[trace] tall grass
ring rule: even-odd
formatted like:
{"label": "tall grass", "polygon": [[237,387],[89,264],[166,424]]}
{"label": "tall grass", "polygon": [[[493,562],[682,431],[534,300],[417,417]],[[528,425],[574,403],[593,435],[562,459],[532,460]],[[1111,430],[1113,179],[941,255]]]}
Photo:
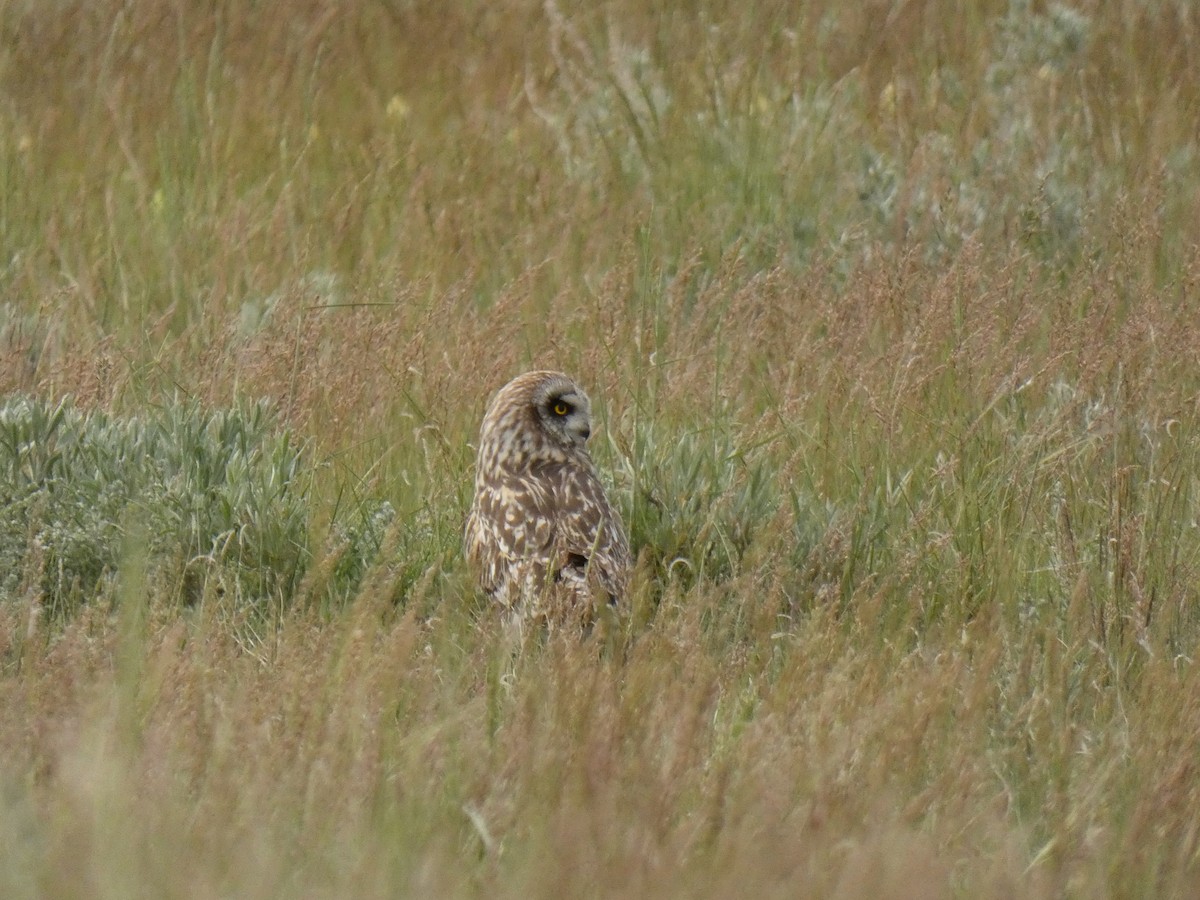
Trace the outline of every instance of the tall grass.
{"label": "tall grass", "polygon": [[[1188,897],[1200,889],[1197,460],[1200,248],[1200,23],[1187,3],[722,3],[293,3],[29,2],[0,6],[0,464],[0,894],[6,897],[381,896]],[[458,546],[478,422],[490,392],[518,371],[543,365],[575,372],[597,400],[594,453],[628,524],[638,561],[631,599],[607,641],[514,647],[471,583]]]}

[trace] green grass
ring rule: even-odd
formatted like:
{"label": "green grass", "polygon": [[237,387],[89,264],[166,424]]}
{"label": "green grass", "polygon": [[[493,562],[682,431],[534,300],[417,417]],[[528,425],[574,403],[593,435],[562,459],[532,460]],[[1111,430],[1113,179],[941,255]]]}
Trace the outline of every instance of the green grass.
{"label": "green grass", "polygon": [[[190,4],[27,1],[0,8],[0,847],[3,897],[413,896],[1190,897],[1200,888],[1198,425],[1200,186],[1200,25],[1186,4],[927,3],[493,3]],[[598,419],[592,451],[627,523],[638,562],[631,599],[607,640],[514,647],[472,584],[459,547],[477,428],[491,391],[535,366],[568,369],[590,389]]]}
{"label": "green grass", "polygon": [[0,558],[8,575],[0,588],[8,602],[35,596],[56,617],[72,615],[80,605],[105,594],[119,568],[124,535],[139,533],[155,560],[163,593],[186,605],[196,601],[211,579],[247,607],[290,598],[292,583],[302,574],[308,537],[303,456],[284,435],[271,435],[264,405],[205,415],[193,404],[174,404],[137,417],[115,419],[96,411],[85,413],[64,402],[51,405],[15,397],[0,408],[0,464],[4,470],[4,513],[0,525]]}

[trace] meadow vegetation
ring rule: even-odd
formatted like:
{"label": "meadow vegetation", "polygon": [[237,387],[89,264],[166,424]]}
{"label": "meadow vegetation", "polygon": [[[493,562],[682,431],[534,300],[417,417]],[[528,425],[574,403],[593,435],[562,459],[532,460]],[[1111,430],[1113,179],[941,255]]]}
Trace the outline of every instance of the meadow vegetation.
{"label": "meadow vegetation", "polygon": [[[0,5],[0,897],[41,897],[1190,897],[1200,892],[1200,13],[1184,0],[762,2],[622,0],[380,0],[184,3],[167,0],[14,0]],[[632,598],[606,639],[537,641],[517,652],[471,582],[459,546],[478,423],[490,393],[520,370],[564,368],[590,388],[599,420],[592,444],[639,556]]]}

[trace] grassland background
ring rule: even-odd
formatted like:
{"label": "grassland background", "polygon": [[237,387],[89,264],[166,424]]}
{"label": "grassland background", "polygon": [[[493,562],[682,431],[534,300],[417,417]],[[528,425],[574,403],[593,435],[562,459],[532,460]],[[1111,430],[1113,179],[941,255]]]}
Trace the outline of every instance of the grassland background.
{"label": "grassland background", "polygon": [[[1,421],[7,507],[0,538],[0,895],[7,897],[777,896],[782,897],[1185,897],[1200,893],[1200,730],[1197,349],[1200,345],[1200,17],[1189,2],[688,2],[220,2],[14,0],[0,5],[0,383],[10,400]],[[592,442],[640,553],[635,595],[607,647],[553,641],[515,656],[459,560],[475,429],[490,391],[535,365],[571,370],[592,390],[601,426]],[[83,443],[44,457],[30,435],[47,423]]]}

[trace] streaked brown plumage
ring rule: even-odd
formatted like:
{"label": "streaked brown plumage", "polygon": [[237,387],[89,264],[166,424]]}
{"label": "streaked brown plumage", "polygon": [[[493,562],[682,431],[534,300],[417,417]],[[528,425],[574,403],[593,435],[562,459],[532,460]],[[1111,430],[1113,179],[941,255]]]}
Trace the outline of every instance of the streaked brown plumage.
{"label": "streaked brown plumage", "polygon": [[582,388],[562,372],[537,371],[521,375],[504,386],[492,400],[481,426],[475,477],[475,496],[465,526],[465,549],[486,594],[524,620],[551,624],[590,623],[597,603],[621,603],[627,590],[631,557],[622,522],[608,500],[585,444],[591,432],[591,403]]}

